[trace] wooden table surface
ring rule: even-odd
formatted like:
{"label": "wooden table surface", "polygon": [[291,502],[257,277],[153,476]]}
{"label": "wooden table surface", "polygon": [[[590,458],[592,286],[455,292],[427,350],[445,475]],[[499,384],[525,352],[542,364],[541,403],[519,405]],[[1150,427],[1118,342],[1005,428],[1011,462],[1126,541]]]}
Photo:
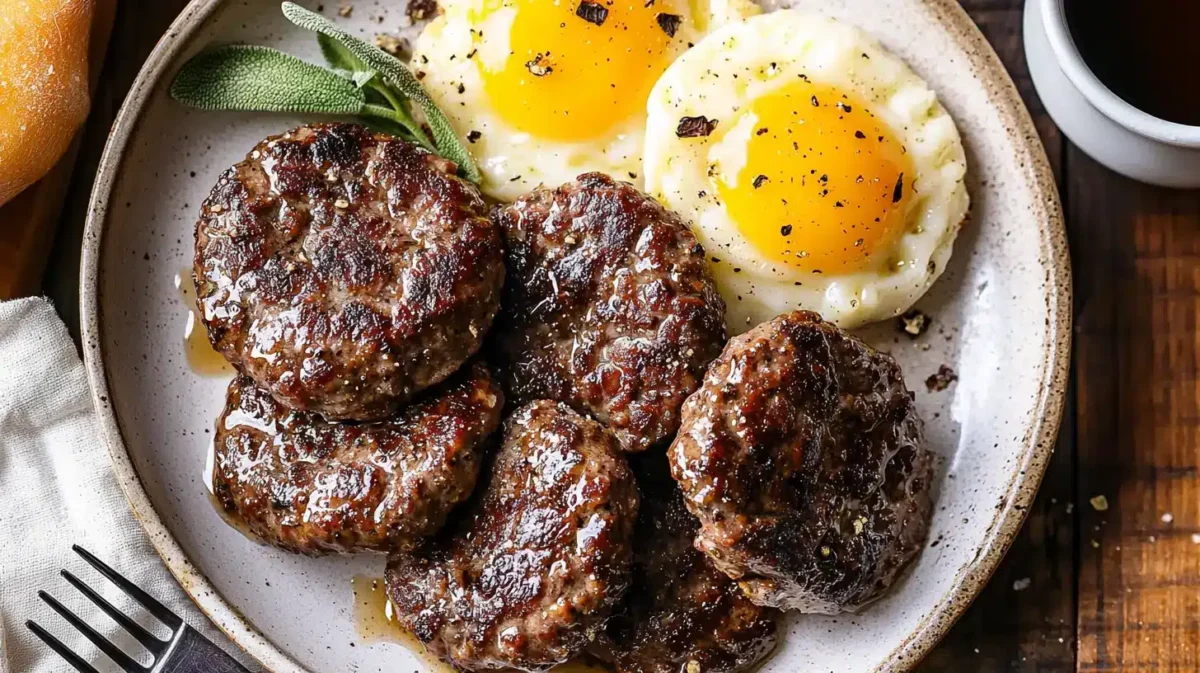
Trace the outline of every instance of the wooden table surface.
{"label": "wooden table surface", "polygon": [[[1057,449],[1026,525],[988,587],[919,671],[965,672],[1200,671],[1200,382],[1200,192],[1178,192],[1142,186],[1105,170],[1064,139],[1042,109],[1029,80],[1021,42],[1022,0],[963,0],[1008,67],[1036,119],[1059,182],[1066,211],[1075,282],[1075,347],[1071,388]],[[91,180],[112,121],[142,62],[186,0],[125,0],[120,5],[107,61],[43,287],[74,330],[78,323],[78,254]],[[1089,501],[1102,494],[1108,510],[1099,512]]]}

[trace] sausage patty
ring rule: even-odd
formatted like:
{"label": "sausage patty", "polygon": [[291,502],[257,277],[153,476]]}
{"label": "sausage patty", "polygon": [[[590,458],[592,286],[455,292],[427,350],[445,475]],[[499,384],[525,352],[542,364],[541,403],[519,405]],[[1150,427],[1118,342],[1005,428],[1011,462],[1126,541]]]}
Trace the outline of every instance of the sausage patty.
{"label": "sausage patty", "polygon": [[719,352],[725,340],[724,303],[713,282],[702,248],[683,220],[629,185],[594,172],[553,190],[537,190],[494,213],[506,241],[509,277],[504,296],[504,312],[499,322],[498,348],[510,397],[517,404],[540,398],[559,400],[606,423],[615,433],[626,451],[638,452],[675,435],[682,401],[697,388],[708,364]]}
{"label": "sausage patty", "polygon": [[681,492],[672,481],[663,455],[656,453],[634,463],[642,496],[635,536],[634,579],[623,610],[613,617],[596,653],[615,667],[617,673],[681,673],[691,671],[707,673],[732,673],[749,670],[775,649],[779,611],[755,605],[741,591],[736,583],[715,567],[706,556],[691,545],[700,523],[686,510]]}
{"label": "sausage patty", "polygon": [[488,437],[499,427],[503,402],[502,391],[483,365],[474,364],[386,421],[369,424],[331,423],[314,414],[287,409],[245,376],[236,377],[229,387],[226,407],[216,426],[213,484],[214,495],[224,511],[265,542],[293,552],[312,554],[370,549],[408,548],[440,529],[451,509],[470,495],[475,484]]}
{"label": "sausage patty", "polygon": [[668,451],[673,475],[683,489],[687,506],[703,525],[694,542],[758,604],[828,615],[855,609],[880,596],[921,549],[930,516],[931,456],[922,443],[922,426],[897,362],[809,312],[796,312],[779,317],[731,340],[709,371],[701,388],[684,405],[682,430]]}
{"label": "sausage patty", "polygon": [[446,378],[479,348],[498,308],[504,273],[501,240],[486,214],[486,206],[475,187],[455,176],[456,165],[411,144],[351,123],[306,125],[259,143],[243,161],[226,170],[203,205],[195,234],[194,274],[200,311],[213,346],[241,371],[288,406],[338,420],[377,420],[391,415],[417,392]]}
{"label": "sausage patty", "polygon": [[400,624],[427,645],[430,651],[459,668],[472,671],[510,669],[539,672],[579,655],[602,630],[614,606],[619,603],[629,583],[632,532],[637,514],[638,496],[635,481],[613,435],[601,425],[555,402],[539,401],[523,407],[507,420],[504,443],[494,461],[489,482],[459,524],[413,554],[393,554],[386,575],[386,585]]}

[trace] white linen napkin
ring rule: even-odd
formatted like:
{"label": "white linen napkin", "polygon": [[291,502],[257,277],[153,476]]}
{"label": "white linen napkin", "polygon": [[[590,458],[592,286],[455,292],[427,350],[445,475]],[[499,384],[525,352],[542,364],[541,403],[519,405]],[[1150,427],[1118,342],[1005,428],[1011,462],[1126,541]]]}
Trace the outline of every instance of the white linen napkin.
{"label": "white linen napkin", "polygon": [[66,671],[69,667],[25,627],[25,620],[34,619],[101,671],[117,671],[110,661],[36,596],[42,588],[145,665],[150,657],[111,620],[58,574],[64,567],[160,637],[168,633],[138,605],[105,580],[70,549],[73,543],[84,547],[152,595],[252,670],[261,670],[206,619],[175,582],[150,545],[119,488],[97,428],[84,368],[63,324],[48,300],[26,299],[0,303],[0,595],[0,673],[45,673]]}

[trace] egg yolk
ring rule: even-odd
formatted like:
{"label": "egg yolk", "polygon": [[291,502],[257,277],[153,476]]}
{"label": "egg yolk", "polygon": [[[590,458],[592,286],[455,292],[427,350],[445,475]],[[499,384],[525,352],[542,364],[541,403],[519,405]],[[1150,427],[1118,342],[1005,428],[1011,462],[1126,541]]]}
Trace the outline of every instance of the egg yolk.
{"label": "egg yolk", "polygon": [[566,141],[580,141],[599,136],[645,107],[650,89],[668,65],[683,36],[675,37],[683,20],[666,0],[487,0],[484,14],[515,10],[508,28],[509,53],[502,63],[479,63],[485,91],[494,110],[512,127],[542,138]]}
{"label": "egg yolk", "polygon": [[902,143],[856,97],[832,87],[813,84],[802,78],[744,106],[724,129],[719,128],[715,146],[737,143],[737,162],[718,160],[710,171],[723,206],[744,237],[768,259],[810,272],[830,273],[859,271],[876,265],[879,252],[888,250],[904,231],[913,191],[914,169]]}

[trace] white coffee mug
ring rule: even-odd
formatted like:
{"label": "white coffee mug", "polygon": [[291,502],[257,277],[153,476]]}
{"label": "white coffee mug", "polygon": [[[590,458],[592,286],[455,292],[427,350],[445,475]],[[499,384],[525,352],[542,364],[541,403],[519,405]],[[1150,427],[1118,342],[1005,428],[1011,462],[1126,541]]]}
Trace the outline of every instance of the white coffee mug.
{"label": "white coffee mug", "polygon": [[1137,180],[1167,187],[1200,188],[1200,126],[1191,126],[1170,122],[1141,111],[1120,98],[1098,79],[1084,61],[1071,36],[1065,15],[1064,0],[1026,0],[1024,16],[1024,38],[1026,55],[1033,82],[1045,108],[1064,134],[1077,146],[1100,163],[1117,172]]}

